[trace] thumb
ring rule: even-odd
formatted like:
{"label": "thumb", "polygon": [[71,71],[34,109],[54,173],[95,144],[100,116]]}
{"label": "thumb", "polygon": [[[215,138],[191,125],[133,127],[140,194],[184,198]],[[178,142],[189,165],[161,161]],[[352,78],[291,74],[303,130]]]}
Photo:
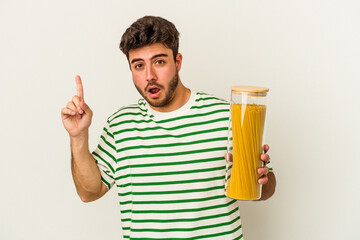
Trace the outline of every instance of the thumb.
{"label": "thumb", "polygon": [[81,103],[80,104],[82,109],[85,113],[86,114],[90,114],[88,115],[92,116],[92,111],[88,105],[83,101],[85,100],[81,100]]}

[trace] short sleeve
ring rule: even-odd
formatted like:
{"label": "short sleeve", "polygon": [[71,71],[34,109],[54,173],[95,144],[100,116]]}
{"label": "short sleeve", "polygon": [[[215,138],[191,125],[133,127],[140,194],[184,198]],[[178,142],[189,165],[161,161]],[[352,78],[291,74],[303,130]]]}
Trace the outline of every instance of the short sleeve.
{"label": "short sleeve", "polygon": [[97,147],[92,154],[100,170],[102,182],[110,189],[114,185],[115,181],[116,162],[117,156],[116,146],[114,136],[109,125],[108,121],[103,130]]}

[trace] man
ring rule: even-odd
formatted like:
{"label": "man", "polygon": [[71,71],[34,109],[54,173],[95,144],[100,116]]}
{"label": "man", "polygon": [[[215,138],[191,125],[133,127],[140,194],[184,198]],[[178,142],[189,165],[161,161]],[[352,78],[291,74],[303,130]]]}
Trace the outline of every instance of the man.
{"label": "man", "polygon": [[[72,155],[72,174],[78,194],[84,202],[93,201],[103,196],[112,186],[116,185],[121,210],[123,237],[131,239],[242,239],[242,232],[237,200],[225,197],[225,160],[229,115],[229,103],[225,101],[204,93],[191,91],[182,84],[179,74],[182,62],[182,56],[178,51],[178,40],[179,34],[172,23],[162,18],[147,16],[138,20],[129,27],[122,37],[120,48],[127,57],[135,86],[143,98],[136,104],[123,107],[108,118],[97,149],[91,154],[88,148],[88,131],[93,113],[84,100],[83,88],[80,77],[76,76],[77,93],[62,111],[63,123],[70,136]],[[268,199],[275,191],[275,176],[266,166],[258,169],[260,176],[259,183],[263,184],[262,199]],[[269,160],[269,156],[262,153],[261,158],[265,165]],[[270,147],[264,145],[265,151]]]}

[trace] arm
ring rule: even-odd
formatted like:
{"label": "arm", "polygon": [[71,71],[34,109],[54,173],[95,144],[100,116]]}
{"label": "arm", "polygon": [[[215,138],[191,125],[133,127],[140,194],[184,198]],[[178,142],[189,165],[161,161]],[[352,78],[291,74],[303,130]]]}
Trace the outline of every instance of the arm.
{"label": "arm", "polygon": [[71,167],[73,179],[76,187],[77,192],[82,201],[87,202],[93,201],[104,195],[107,191],[107,187],[102,183],[99,168],[98,168],[94,159],[90,153],[88,146],[88,130],[90,126],[93,113],[89,107],[85,104],[83,96],[83,89],[80,77],[76,75],[77,94],[67,105],[67,107],[62,109],[61,113],[64,126],[68,132],[70,137],[71,151]]}
{"label": "arm", "polygon": [[88,133],[86,132],[85,136],[78,138],[74,138],[70,137],[71,151],[71,169],[73,178],[77,192],[79,196],[83,202],[90,202],[98,199],[106,193],[108,189],[102,181],[99,169],[95,161],[88,148]]}

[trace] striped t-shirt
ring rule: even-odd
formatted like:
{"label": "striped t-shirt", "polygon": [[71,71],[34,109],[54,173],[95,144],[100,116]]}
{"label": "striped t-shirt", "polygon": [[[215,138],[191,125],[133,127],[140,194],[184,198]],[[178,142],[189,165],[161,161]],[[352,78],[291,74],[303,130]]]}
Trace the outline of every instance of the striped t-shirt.
{"label": "striped t-shirt", "polygon": [[102,180],[109,189],[116,184],[120,205],[123,239],[242,239],[242,229],[237,201],[225,196],[225,155],[227,151],[227,147],[229,120],[229,102],[204,93],[192,91],[189,101],[182,107],[175,111],[167,113],[157,112],[150,108],[147,102],[141,99],[137,104],[125,106],[109,117],[98,146],[93,155],[100,169]]}

